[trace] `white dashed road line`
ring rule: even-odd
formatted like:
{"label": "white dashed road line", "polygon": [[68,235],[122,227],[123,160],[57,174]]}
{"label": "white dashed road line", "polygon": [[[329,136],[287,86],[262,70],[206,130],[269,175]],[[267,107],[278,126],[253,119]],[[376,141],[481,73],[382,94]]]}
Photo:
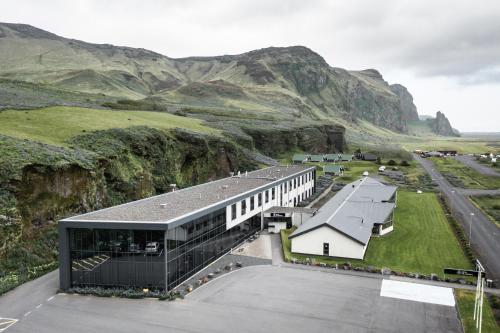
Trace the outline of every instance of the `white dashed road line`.
{"label": "white dashed road line", "polygon": [[30,311],[26,312],[23,316],[24,317],[26,317],[31,314],[32,311]]}
{"label": "white dashed road line", "polygon": [[46,300],[49,302],[55,298],[55,294],[54,296],[52,296]]}

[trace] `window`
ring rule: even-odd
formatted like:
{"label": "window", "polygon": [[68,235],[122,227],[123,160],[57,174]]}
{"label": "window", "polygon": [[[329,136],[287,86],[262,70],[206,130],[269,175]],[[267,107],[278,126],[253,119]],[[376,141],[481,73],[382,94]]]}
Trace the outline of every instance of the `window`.
{"label": "window", "polygon": [[246,213],[246,200],[242,200],[241,203],[241,215],[245,215]]}
{"label": "window", "polygon": [[262,193],[258,193],[258,207],[261,207],[262,205]]}
{"label": "window", "polygon": [[329,256],[329,243],[323,243],[323,255],[325,256]]}
{"label": "window", "polygon": [[287,193],[288,182],[285,182],[284,185],[284,193]]}
{"label": "window", "polygon": [[275,200],[275,188],[273,187],[271,191],[272,191],[271,194],[271,200]]}
{"label": "window", "polygon": [[232,220],[236,219],[237,211],[236,204],[233,204],[231,207],[231,218]]}
{"label": "window", "polygon": [[296,181],[297,183],[296,177],[293,181],[293,187],[295,190],[296,186]]}
{"label": "window", "polygon": [[269,190],[266,190],[265,193],[265,203],[268,203],[269,201]]}
{"label": "window", "polygon": [[254,210],[255,206],[254,204],[255,200],[254,201],[255,197],[253,195],[250,199],[250,209],[251,211]]}

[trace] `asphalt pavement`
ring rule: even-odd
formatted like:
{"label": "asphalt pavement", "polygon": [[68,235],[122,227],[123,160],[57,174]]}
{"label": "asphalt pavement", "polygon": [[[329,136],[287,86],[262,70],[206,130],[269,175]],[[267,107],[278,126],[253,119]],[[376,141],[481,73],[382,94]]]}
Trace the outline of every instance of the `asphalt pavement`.
{"label": "asphalt pavement", "polygon": [[101,298],[90,296],[55,294],[58,279],[57,271],[19,287],[0,298],[0,317],[17,319],[13,325],[5,329],[3,333],[27,332],[48,333],[70,332],[74,333],[87,332],[205,332],[324,332],[328,331],[343,332],[462,332],[456,307],[381,296],[381,279],[351,276],[268,265],[246,267],[224,275],[200,287],[183,299],[172,302],[163,302],[153,299],[139,299]]}
{"label": "asphalt pavement", "polygon": [[[500,229],[485,216],[481,210],[471,203],[467,196],[459,189],[453,187],[438,171],[430,160],[421,158],[420,156],[415,155],[415,159],[419,162],[439,187],[440,191],[447,197],[452,209],[459,217],[459,221],[468,239],[471,232],[472,236],[470,239],[471,245],[474,251],[478,255],[481,262],[486,268],[490,279],[500,280]],[[471,219],[471,213],[474,214]]]}
{"label": "asphalt pavement", "polygon": [[500,172],[494,169],[487,165],[483,164],[480,163],[475,160],[475,157],[468,155],[461,155],[453,157],[455,158],[455,159],[468,166],[480,173],[484,175],[491,176],[499,176],[500,178]]}

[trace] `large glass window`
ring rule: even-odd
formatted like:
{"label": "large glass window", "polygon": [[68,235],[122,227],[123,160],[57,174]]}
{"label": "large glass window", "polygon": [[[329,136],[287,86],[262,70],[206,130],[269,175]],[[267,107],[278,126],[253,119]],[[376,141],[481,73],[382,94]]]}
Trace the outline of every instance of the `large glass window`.
{"label": "large glass window", "polygon": [[[230,250],[248,236],[260,229],[260,216],[255,216],[239,224],[228,230],[226,228],[226,215],[224,209],[199,218],[191,222],[187,225],[183,225],[168,231],[167,236],[169,246],[167,247],[168,287],[170,289],[178,285],[203,268]],[[203,225],[199,232],[190,236],[186,236],[186,229],[189,228],[189,224],[198,225]]]}
{"label": "large glass window", "polygon": [[72,286],[107,286],[153,288],[164,288],[166,280],[165,271],[165,256],[164,231],[131,230],[85,229],[69,229],[70,239],[71,279]]}

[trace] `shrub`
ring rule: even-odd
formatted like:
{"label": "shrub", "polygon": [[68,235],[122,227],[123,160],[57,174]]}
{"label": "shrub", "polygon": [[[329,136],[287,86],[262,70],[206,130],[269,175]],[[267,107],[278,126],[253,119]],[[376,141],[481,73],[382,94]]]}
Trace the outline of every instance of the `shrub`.
{"label": "shrub", "polygon": [[391,160],[388,161],[387,165],[392,166],[393,166],[397,165],[396,161],[395,161],[391,159]]}
{"label": "shrub", "polygon": [[409,161],[403,160],[402,160],[400,164],[400,166],[406,166],[404,167],[409,166],[411,165],[407,162]]}

